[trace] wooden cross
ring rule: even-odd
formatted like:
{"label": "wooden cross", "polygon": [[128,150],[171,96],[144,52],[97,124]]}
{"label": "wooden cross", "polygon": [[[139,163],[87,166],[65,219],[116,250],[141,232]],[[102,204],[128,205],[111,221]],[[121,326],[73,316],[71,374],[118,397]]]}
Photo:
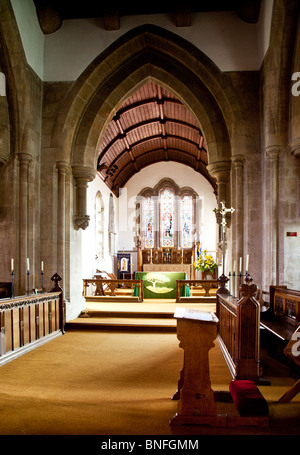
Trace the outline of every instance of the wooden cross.
{"label": "wooden cross", "polygon": [[225,275],[225,228],[227,223],[226,222],[226,218],[225,218],[227,213],[232,213],[236,210],[233,208],[226,208],[225,204],[222,200],[220,203],[221,204],[221,208],[219,209],[214,209],[214,212],[219,214],[222,216],[222,220],[221,224],[222,228],[222,240],[223,246],[222,244],[223,262],[223,275]]}

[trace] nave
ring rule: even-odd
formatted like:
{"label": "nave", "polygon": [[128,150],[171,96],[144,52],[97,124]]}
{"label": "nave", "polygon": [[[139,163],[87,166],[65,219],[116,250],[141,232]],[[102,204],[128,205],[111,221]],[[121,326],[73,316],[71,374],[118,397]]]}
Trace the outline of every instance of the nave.
{"label": "nave", "polygon": [[[6,364],[1,367],[1,412],[2,420],[0,434],[5,435],[256,435],[288,435],[299,434],[300,398],[299,394],[289,404],[278,404],[277,401],[294,382],[286,366],[266,355],[262,360],[264,371],[264,377],[270,379],[271,385],[258,386],[268,403],[270,411],[270,425],[266,427],[246,427],[170,426],[169,422],[176,410],[177,402],[171,399],[176,390],[179,374],[182,367],[182,351],[179,347],[175,332],[114,329],[90,330],[88,318],[85,318],[87,329],[66,330],[65,334]],[[210,352],[210,371],[213,391],[227,391],[232,378],[217,342]],[[221,412],[236,413],[234,403],[218,403]]]}

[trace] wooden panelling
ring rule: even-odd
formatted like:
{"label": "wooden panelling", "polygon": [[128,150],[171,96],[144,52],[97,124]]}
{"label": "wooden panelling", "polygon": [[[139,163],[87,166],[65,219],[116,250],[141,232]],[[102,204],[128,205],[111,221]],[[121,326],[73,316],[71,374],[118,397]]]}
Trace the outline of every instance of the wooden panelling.
{"label": "wooden panelling", "polygon": [[259,304],[254,297],[254,288],[252,288],[253,292],[248,291],[248,285],[242,285],[243,291],[242,297],[239,301],[235,297],[219,294],[217,292],[217,316],[219,320],[218,334],[221,348],[229,368],[232,374],[235,379],[248,379],[258,381],[259,375],[259,339],[260,313]]}
{"label": "wooden panelling", "polygon": [[28,346],[32,343],[41,340],[50,335],[63,329],[64,323],[64,311],[61,292],[54,292],[52,293],[20,297],[2,301],[0,299],[0,361],[10,353],[21,349]]}

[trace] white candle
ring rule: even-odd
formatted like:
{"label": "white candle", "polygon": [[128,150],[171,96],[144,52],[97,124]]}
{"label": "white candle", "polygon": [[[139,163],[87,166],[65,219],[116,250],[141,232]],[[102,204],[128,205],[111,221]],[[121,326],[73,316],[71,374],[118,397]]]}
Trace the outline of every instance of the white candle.
{"label": "white candle", "polygon": [[250,271],[249,270],[249,254],[247,254],[246,259],[246,272]]}
{"label": "white candle", "polygon": [[29,272],[30,271],[30,267],[29,258],[27,258],[27,271]]}
{"label": "white candle", "polygon": [[242,257],[240,257],[239,268],[240,274],[242,271]]}
{"label": "white candle", "polygon": [[236,271],[236,260],[234,260],[233,269],[234,274]]}
{"label": "white candle", "polygon": [[11,272],[14,272],[14,260],[12,257],[11,262]]}
{"label": "white candle", "polygon": [[45,271],[44,270],[44,263],[45,262],[41,261],[41,272]]}

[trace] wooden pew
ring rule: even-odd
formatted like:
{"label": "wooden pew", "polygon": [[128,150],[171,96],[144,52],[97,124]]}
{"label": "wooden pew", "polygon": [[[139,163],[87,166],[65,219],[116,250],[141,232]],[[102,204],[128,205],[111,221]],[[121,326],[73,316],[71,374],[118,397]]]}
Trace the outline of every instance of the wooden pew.
{"label": "wooden pew", "polygon": [[291,338],[294,332],[300,324],[300,291],[288,289],[287,286],[270,286],[270,305],[266,312],[261,313],[261,317],[260,324],[263,330],[261,334],[262,341],[266,346],[268,348],[269,354],[278,358],[283,361],[286,361],[283,351]]}
{"label": "wooden pew", "polygon": [[257,290],[256,284],[251,284],[252,278],[248,276],[245,284],[241,285],[240,290],[241,297],[239,300],[235,297],[225,294],[217,293],[217,309],[216,314],[219,320],[218,333],[218,340],[221,349],[230,371],[234,379],[246,379],[254,381],[255,383],[259,382],[259,354],[260,350],[259,341],[260,306],[255,297]]}

